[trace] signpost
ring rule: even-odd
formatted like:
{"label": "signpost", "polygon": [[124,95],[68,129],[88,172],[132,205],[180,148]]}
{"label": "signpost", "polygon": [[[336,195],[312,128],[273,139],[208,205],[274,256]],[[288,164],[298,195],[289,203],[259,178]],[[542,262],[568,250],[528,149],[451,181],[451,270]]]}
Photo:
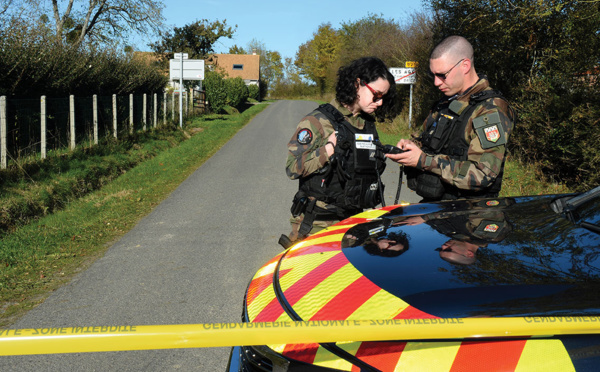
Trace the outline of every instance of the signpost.
{"label": "signpost", "polygon": [[409,127],[412,120],[412,100],[413,86],[416,82],[416,67],[418,66],[418,62],[411,61],[407,61],[405,64],[406,68],[389,68],[390,73],[393,75],[396,84],[410,84],[410,89],[409,112]]}
{"label": "signpost", "polygon": [[180,127],[182,127],[183,118],[182,120],[183,104],[182,100],[183,94],[183,80],[204,80],[204,60],[195,59],[188,59],[188,53],[174,53],[174,59],[170,59],[170,80],[179,80],[180,88],[179,101]]}

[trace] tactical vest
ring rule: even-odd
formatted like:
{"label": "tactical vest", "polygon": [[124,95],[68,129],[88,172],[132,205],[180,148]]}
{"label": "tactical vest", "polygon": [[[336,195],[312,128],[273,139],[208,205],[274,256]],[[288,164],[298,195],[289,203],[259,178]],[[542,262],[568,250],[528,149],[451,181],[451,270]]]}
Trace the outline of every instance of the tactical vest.
{"label": "tactical vest", "polygon": [[373,122],[366,122],[362,130],[352,126],[340,112],[330,104],[323,104],[317,108],[316,117],[320,113],[329,119],[337,134],[337,141],[334,154],[327,165],[315,174],[300,179],[299,190],[305,194],[342,209],[336,212],[343,215],[348,211],[354,213],[365,208],[372,208],[381,202],[380,191],[383,187],[377,173],[382,172],[385,165],[383,161],[376,156],[377,151],[374,142],[379,137]]}
{"label": "tactical vest", "polygon": [[[442,102],[433,110],[438,113],[437,120],[430,116],[426,124],[426,129],[420,137],[423,151],[432,155],[444,154],[453,159],[463,161],[468,159],[468,151],[470,144],[466,140],[464,135],[466,127],[473,112],[480,103],[493,98],[505,99],[498,90],[486,90],[471,95],[467,107],[455,100]],[[439,176],[426,172],[406,172],[409,178],[409,187],[415,190],[417,194],[427,199],[438,200],[447,198],[497,197],[501,187],[504,165],[504,160],[498,175],[491,186],[483,190],[462,190],[441,181]]]}

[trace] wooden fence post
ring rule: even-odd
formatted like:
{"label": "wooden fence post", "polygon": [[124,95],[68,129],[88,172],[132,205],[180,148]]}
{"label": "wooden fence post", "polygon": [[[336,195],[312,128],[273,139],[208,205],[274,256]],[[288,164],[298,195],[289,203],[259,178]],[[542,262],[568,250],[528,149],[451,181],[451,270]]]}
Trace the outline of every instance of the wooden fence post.
{"label": "wooden fence post", "polygon": [[187,91],[185,91],[185,108],[184,113],[185,111],[185,116],[188,117],[189,115],[189,95]]}
{"label": "wooden fence post", "polygon": [[75,104],[74,95],[70,95],[70,150],[74,150],[76,146],[75,131]]}
{"label": "wooden fence post", "polygon": [[117,130],[118,129],[117,124],[117,98],[116,94],[113,94],[112,97],[113,120],[113,137],[116,139],[118,137]]}
{"label": "wooden fence post", "polygon": [[130,128],[130,133],[133,134],[134,130],[134,107],[133,109],[134,102],[134,98],[133,94],[130,94],[130,122],[129,120]]}
{"label": "wooden fence post", "polygon": [[157,97],[157,93],[154,93],[154,97],[153,114],[153,125],[155,129],[157,126],[157,103],[158,105]]}
{"label": "wooden fence post", "polygon": [[6,96],[1,96],[0,99],[0,165],[1,169],[7,169],[7,150],[6,146],[7,140],[6,141],[7,131],[7,111]]}
{"label": "wooden fence post", "polygon": [[98,143],[98,112],[97,99],[97,95],[93,95],[93,128],[94,144],[97,145]]}
{"label": "wooden fence post", "polygon": [[143,131],[146,131],[147,127],[147,95],[145,92],[143,95],[143,113],[142,117],[143,125]]}
{"label": "wooden fence post", "polygon": [[46,103],[46,95],[41,96],[40,108],[41,118],[40,116],[41,134],[41,159],[46,159],[47,155],[47,135],[46,130],[47,132]]}
{"label": "wooden fence post", "polygon": [[175,121],[175,91],[173,91],[172,96],[172,118],[173,124]]}

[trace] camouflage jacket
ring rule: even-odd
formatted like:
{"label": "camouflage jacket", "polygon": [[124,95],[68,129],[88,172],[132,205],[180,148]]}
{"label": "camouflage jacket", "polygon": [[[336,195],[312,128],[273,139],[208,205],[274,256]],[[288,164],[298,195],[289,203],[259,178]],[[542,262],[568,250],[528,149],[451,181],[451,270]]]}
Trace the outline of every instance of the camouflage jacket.
{"label": "camouflage jacket", "polygon": [[[460,160],[456,157],[442,152],[438,154],[427,153],[427,149],[421,156],[416,168],[438,175],[444,182],[462,190],[480,191],[490,187],[502,173],[503,166],[506,150],[506,144],[513,129],[515,117],[514,113],[505,100],[498,98],[492,98],[478,104],[468,119],[464,134],[464,139],[468,145],[466,160]],[[478,82],[464,94],[454,100],[465,108],[469,103],[471,95],[490,89],[488,80],[482,75]],[[492,134],[477,130],[478,122],[492,118],[499,121],[496,133]],[[424,124],[424,131],[431,120],[437,121],[441,114],[434,109],[429,115]],[[495,144],[498,137],[502,139]]]}
{"label": "camouflage jacket", "polygon": [[[322,169],[329,161],[325,146],[326,146],[329,137],[334,131],[333,125],[325,115],[318,111],[314,111],[301,120],[296,129],[288,144],[288,155],[286,163],[286,173],[290,179],[297,179],[302,177],[306,177]],[[364,113],[354,116],[350,111],[335,100],[330,103],[343,114],[351,125],[359,129],[364,128],[366,120],[373,121],[373,118]]]}

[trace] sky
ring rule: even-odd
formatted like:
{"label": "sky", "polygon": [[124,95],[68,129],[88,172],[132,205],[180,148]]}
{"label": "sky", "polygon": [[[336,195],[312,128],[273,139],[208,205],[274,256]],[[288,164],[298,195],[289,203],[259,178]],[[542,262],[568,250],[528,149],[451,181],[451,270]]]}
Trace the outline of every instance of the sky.
{"label": "sky", "polygon": [[[371,14],[380,15],[387,20],[393,19],[401,24],[410,24],[410,16],[418,11],[424,11],[421,0],[372,1],[366,0],[347,0],[343,1],[319,0],[288,1],[282,0],[165,0],[164,16],[169,27],[181,27],[199,20],[207,19],[209,22],[226,20],[228,26],[238,26],[232,39],[220,38],[215,47],[215,53],[228,53],[230,46],[237,45],[245,49],[253,39],[263,44],[267,50],[280,52],[282,60],[287,57],[294,58],[299,46],[312,39],[319,26],[324,23],[330,23],[334,29],[339,29],[342,23],[355,22]],[[156,40],[142,36],[135,49],[145,51],[151,50],[146,45]]]}

